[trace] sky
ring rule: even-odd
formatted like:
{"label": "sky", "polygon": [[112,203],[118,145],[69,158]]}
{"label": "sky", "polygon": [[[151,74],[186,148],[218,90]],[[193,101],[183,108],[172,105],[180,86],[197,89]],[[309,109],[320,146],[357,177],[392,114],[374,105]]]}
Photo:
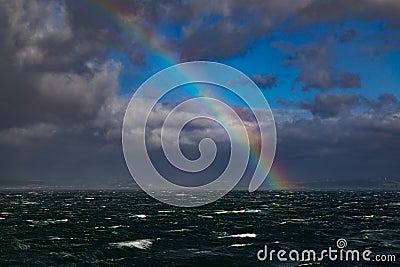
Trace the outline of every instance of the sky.
{"label": "sky", "polygon": [[[396,0],[345,1],[341,0],[212,1],[206,4],[202,1],[117,1],[102,0],[12,1],[0,0],[0,165],[0,187],[56,187],[93,188],[131,187],[133,182],[124,160],[121,142],[122,121],[130,98],[142,83],[160,70],[178,63],[196,60],[205,60],[223,63],[238,69],[255,82],[271,107],[277,130],[277,150],[272,169],[262,189],[345,188],[364,186],[368,188],[399,186],[400,175],[400,16],[400,2]],[[207,182],[223,170],[229,154],[229,141],[219,125],[199,120],[187,126],[182,133],[182,151],[191,159],[198,157],[198,142],[208,135],[216,139],[218,154],[211,167],[191,178],[195,184]],[[255,122],[249,107],[219,87],[200,87],[195,95],[190,88],[179,88],[160,102],[152,114],[155,118],[149,128],[161,127],[160,119],[181,101],[197,95],[207,95],[227,101],[246,122]],[[150,156],[160,172],[180,180],[188,174],[173,169],[163,155],[157,135],[147,135]],[[249,164],[244,178],[250,177],[254,167]],[[193,110],[182,110],[183,116]],[[137,106],[137,114],[141,114],[141,107]],[[239,184],[245,186],[248,179]]]}

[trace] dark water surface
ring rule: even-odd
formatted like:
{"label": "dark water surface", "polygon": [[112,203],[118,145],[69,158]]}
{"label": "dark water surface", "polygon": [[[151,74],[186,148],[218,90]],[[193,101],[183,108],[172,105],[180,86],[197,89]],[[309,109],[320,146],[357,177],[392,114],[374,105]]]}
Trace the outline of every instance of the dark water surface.
{"label": "dark water surface", "polygon": [[[379,191],[365,192],[257,192],[253,193],[235,192],[229,194],[215,203],[197,208],[176,208],[158,202],[141,192],[0,192],[0,266],[52,266],[56,265],[73,266],[118,266],[122,265],[151,266],[262,266],[277,265],[296,266],[302,264],[298,262],[285,263],[257,261],[256,253],[266,245],[271,249],[299,250],[308,249],[321,250],[336,246],[336,239],[345,238],[348,243],[347,248],[364,250],[369,249],[375,254],[394,254],[397,261],[386,265],[393,266],[400,264],[400,192],[383,192]],[[314,264],[338,266],[375,266],[370,262],[331,262],[327,260]]]}

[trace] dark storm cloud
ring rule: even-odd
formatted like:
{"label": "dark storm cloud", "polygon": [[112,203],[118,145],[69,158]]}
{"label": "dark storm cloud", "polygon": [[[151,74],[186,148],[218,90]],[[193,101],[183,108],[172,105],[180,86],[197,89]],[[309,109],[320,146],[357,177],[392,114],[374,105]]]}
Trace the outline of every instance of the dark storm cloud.
{"label": "dark storm cloud", "polygon": [[400,20],[398,14],[400,10],[400,2],[396,0],[391,0],[381,1],[377,0],[355,1],[350,3],[346,0],[329,0],[325,1],[314,1],[305,7],[299,14],[299,23],[306,24],[331,22],[343,19],[356,19],[372,21],[385,19],[391,26],[400,27]]}
{"label": "dark storm cloud", "polygon": [[[0,186],[4,186],[3,181],[11,180],[18,181],[41,180],[44,186],[73,186],[78,189],[87,186],[117,186],[116,182],[132,183],[129,174],[125,168],[120,140],[114,136],[110,129],[99,129],[98,127],[79,125],[65,127],[46,124],[37,124],[33,126],[24,128],[14,128],[0,133],[0,145],[2,153],[0,155]],[[105,138],[108,134],[109,138]]]}
{"label": "dark storm cloud", "polygon": [[[320,94],[308,102],[291,102],[290,105],[303,108],[302,110],[288,110],[274,111],[277,125],[277,135],[278,139],[276,161],[279,166],[285,166],[285,170],[292,178],[293,184],[312,181],[336,180],[339,184],[356,179],[364,180],[388,177],[397,180],[400,167],[393,159],[399,157],[400,136],[400,109],[398,99],[388,94],[383,94],[374,99],[368,99],[360,95],[350,94]],[[199,140],[205,136],[210,137],[220,142],[221,153],[227,153],[228,141],[220,136],[219,127],[214,128],[203,122],[191,124],[181,138],[183,145],[187,151],[192,151],[187,156],[196,158],[198,149]],[[254,123],[254,117],[248,108],[237,106],[235,110],[246,123]],[[160,145],[158,140],[152,151],[156,162],[160,162],[159,149]],[[295,115],[308,110],[315,116],[300,117]],[[164,106],[153,116],[157,117],[166,115],[163,109],[172,107]],[[223,160],[219,159],[212,164],[223,165]],[[351,112],[358,107],[364,111]],[[160,127],[162,120],[155,119]],[[178,116],[188,116],[182,113]],[[152,132],[159,137],[157,132]]]}
{"label": "dark storm cloud", "polygon": [[71,17],[66,6],[58,1],[31,1],[27,2],[23,1],[1,2],[4,17],[3,26],[5,29],[3,39],[8,41],[1,44],[8,45],[15,60],[14,64],[23,69],[35,68],[36,71],[61,71],[82,68],[86,62],[94,57],[103,58],[104,52],[107,48],[108,43],[112,41],[110,34],[109,29],[81,27],[83,28],[74,27],[74,17]]}
{"label": "dark storm cloud", "polygon": [[287,59],[283,64],[289,67],[298,67],[299,69],[298,75],[296,78],[296,83],[293,85],[295,89],[298,83],[301,87],[301,90],[306,91],[313,89],[324,90],[329,90],[337,87],[345,89],[355,89],[360,88],[360,74],[340,70],[332,66],[331,58],[332,56],[329,46],[332,41],[331,39],[325,39],[315,44],[310,44],[297,47],[291,43],[283,42],[273,42],[272,45],[287,55]]}
{"label": "dark storm cloud", "polygon": [[[137,41],[135,37],[128,33],[116,22],[114,16],[128,25],[138,28],[154,42],[160,42],[167,47],[174,47],[173,40],[168,40],[162,37],[157,38],[154,29],[158,23],[174,13],[172,7],[177,4],[171,1],[161,4],[155,1],[82,1],[75,0],[67,1],[39,1],[35,0],[27,2],[19,0],[15,1],[1,1],[2,10],[3,40],[8,40],[1,45],[8,45],[15,54],[16,64],[23,68],[32,67],[40,71],[60,71],[73,70],[82,72],[86,70],[85,62],[95,59],[102,62],[112,49],[127,54],[134,64],[143,64],[145,59],[143,44]],[[108,16],[100,11],[98,5],[106,5],[113,6],[113,14]]]}
{"label": "dark storm cloud", "polygon": [[[163,5],[165,17],[172,21],[178,21],[183,25],[182,38],[179,46],[182,61],[199,59],[219,60],[245,53],[252,45],[258,39],[269,34],[270,30],[281,27],[285,23],[283,30],[293,29],[300,25],[305,26],[329,22],[334,23],[347,19],[351,19],[367,21],[383,21],[394,27],[400,26],[400,20],[398,14],[400,10],[400,4],[395,0],[384,1],[370,0],[349,4],[347,0],[309,1],[239,1],[219,1],[205,5],[200,1],[187,1],[177,7],[170,2]],[[335,35],[336,39],[342,43],[353,41],[357,34],[356,30],[348,29]],[[326,86],[330,82],[322,79],[311,86]],[[397,42],[392,43],[392,35],[385,46],[396,47]],[[295,21],[289,20],[293,15],[297,17]],[[384,49],[378,46],[371,49]],[[333,79],[340,80],[340,76]]]}
{"label": "dark storm cloud", "polygon": [[121,68],[120,64],[112,61],[106,62],[102,59],[107,45],[107,34],[103,34],[100,28],[97,34],[93,29],[74,29],[70,20],[65,6],[58,1],[51,2],[35,1],[1,1],[0,38],[0,56],[4,62],[0,68],[0,79],[2,80],[0,114],[0,129],[30,125],[37,123],[47,123],[60,124],[93,121],[104,107],[114,102],[115,92],[119,89],[118,80],[118,74]]}
{"label": "dark storm cloud", "polygon": [[[398,138],[400,131],[399,101],[393,96],[388,94],[383,94],[374,99],[367,99],[363,96],[351,95],[318,95],[311,101],[307,103],[299,103],[316,116],[308,118],[291,117],[285,120],[278,120],[278,147],[276,159],[280,166],[285,166],[287,172],[296,174],[292,182],[313,181],[318,181],[319,186],[323,186],[320,181],[332,180],[340,183],[361,180],[365,181],[369,179],[373,180],[386,178],[398,180],[400,168],[392,159],[399,157],[400,142]],[[362,112],[349,113],[356,107],[367,108]],[[295,105],[300,104],[292,102],[284,104]]]}
{"label": "dark storm cloud", "polygon": [[[211,2],[206,5],[201,1],[130,1],[118,0],[116,1],[99,1],[105,5],[113,7],[112,12],[119,16],[127,23],[141,28],[153,38],[156,38],[155,28],[162,23],[169,23],[181,25],[180,41],[165,39],[165,46],[171,46],[173,50],[178,50],[182,61],[201,59],[217,60],[244,53],[256,40],[268,34],[270,30],[284,22],[293,14],[301,16],[299,21],[306,24],[322,22],[326,20],[331,21],[352,15],[356,18],[363,19],[383,18],[392,21],[398,21],[395,10],[400,6],[392,0],[385,3],[374,1],[367,1],[363,4],[358,3],[350,7],[346,1],[342,1],[328,4],[309,0],[299,1],[267,1],[255,0],[243,2],[239,0]],[[141,45],[136,43],[129,37],[121,33],[121,29],[112,25],[93,10],[93,6],[88,5],[80,1],[66,1],[66,8],[71,29],[77,35],[96,44],[91,51],[106,49],[101,45],[106,43],[131,54],[134,60],[142,54],[136,50]],[[355,31],[351,29],[337,35],[338,39],[344,42],[354,38]],[[142,63],[143,57],[135,62]],[[338,9],[332,8],[338,5]]]}
{"label": "dark storm cloud", "polygon": [[[159,21],[163,4],[157,5],[150,1],[127,1],[123,0],[109,1],[86,1],[73,0],[71,1],[65,1],[65,8],[69,25],[75,36],[80,48],[84,49],[88,48],[90,51],[85,52],[90,56],[103,57],[112,49],[127,54],[133,64],[142,65],[145,63],[145,55],[143,51],[143,45],[136,40],[114,21],[119,19],[128,25],[132,24],[153,38],[153,28]],[[113,6],[112,10],[106,12],[112,12],[116,14],[105,15],[103,11],[97,11],[105,7],[97,7],[98,5]],[[115,16],[120,18],[113,18]]]}
{"label": "dark storm cloud", "polygon": [[[101,57],[101,52],[110,47],[131,54],[134,63],[143,64],[144,56],[139,49],[143,44],[135,42],[135,38],[124,33],[121,28],[111,22],[112,18],[102,17],[96,10],[95,5],[99,4],[110,7],[112,13],[125,23],[141,29],[154,42],[164,42],[163,46],[178,50],[182,61],[201,59],[224,59],[235,55],[244,53],[256,40],[269,33],[272,28],[286,19],[292,14],[303,8],[309,1],[266,1],[256,0],[244,2],[239,0],[211,2],[206,5],[201,1],[143,1],[127,1],[123,0],[111,1],[100,1],[94,5],[79,1],[65,1],[65,10],[70,29],[79,41],[78,46],[71,39],[69,43],[63,42],[61,48],[51,44],[49,48],[56,52],[62,50],[79,52],[83,54],[78,58],[96,54]],[[173,39],[154,31],[161,23],[180,24],[181,30],[179,40]],[[72,55],[64,55],[65,59],[71,58]]]}
{"label": "dark storm cloud", "polygon": [[[377,0],[355,1],[350,3],[345,0],[330,0],[326,1],[314,1],[308,5],[298,13],[298,19],[296,25],[308,26],[322,23],[337,24],[347,20],[360,21],[367,23],[376,23],[380,33],[379,35],[371,36],[365,39],[360,39],[366,42],[360,45],[360,50],[366,54],[370,59],[374,60],[382,55],[392,51],[398,51],[400,42],[397,32],[400,26],[400,18],[398,15],[400,11],[400,2],[396,0],[381,1]],[[354,41],[355,36],[360,37],[351,29],[341,33],[336,34],[336,38],[341,42]]]}
{"label": "dark storm cloud", "polygon": [[268,74],[263,75],[257,74],[255,74],[251,76],[252,80],[260,87],[265,89],[269,89],[275,87],[277,83],[277,78],[275,73],[270,73]]}
{"label": "dark storm cloud", "polygon": [[317,94],[314,99],[310,102],[301,102],[299,105],[301,108],[309,110],[314,116],[325,117],[334,117],[338,116],[349,115],[351,110],[359,106],[360,102],[360,96],[352,94],[351,95],[341,94]]}
{"label": "dark storm cloud", "polygon": [[194,15],[183,29],[183,33],[181,45],[181,60],[212,59],[217,60],[244,53],[257,39],[268,34],[272,28],[285,20],[292,14],[304,7],[310,1],[248,1],[244,2],[239,0],[237,1],[225,1],[213,2],[205,5],[200,1],[189,1],[189,6],[196,11],[190,12]]}
{"label": "dark storm cloud", "polygon": [[333,119],[331,118],[322,119],[318,117],[307,119],[301,118],[278,122],[278,142],[277,161],[289,172],[295,174],[295,181],[310,180],[316,180],[323,181],[327,179],[343,180],[374,179],[387,177],[398,180],[400,167],[393,159],[399,157],[400,140],[398,137],[400,133],[400,120],[396,113],[384,114],[373,112],[362,113]]}
{"label": "dark storm cloud", "polygon": [[384,112],[393,111],[400,111],[400,102],[394,95],[390,94],[382,94],[378,96],[376,100],[370,100],[366,99],[364,100],[364,104],[366,107],[376,111]]}
{"label": "dark storm cloud", "polygon": [[298,107],[308,111],[316,117],[324,118],[344,116],[349,116],[352,110],[359,108],[365,111],[375,112],[378,114],[384,114],[395,113],[400,111],[400,102],[394,95],[385,93],[377,96],[377,99],[369,99],[361,95],[351,94],[316,94],[311,100],[305,101],[286,101],[278,97],[275,101],[282,106],[291,107]]}
{"label": "dark storm cloud", "polygon": [[54,179],[54,183],[70,180],[72,176],[79,177],[96,177],[96,173],[102,180],[125,172],[120,147],[120,128],[126,99],[115,94],[119,89],[118,75],[122,67],[118,62],[106,61],[105,57],[111,43],[117,44],[111,37],[108,30],[95,25],[84,27],[73,26],[75,20],[68,12],[68,8],[59,1],[0,1],[0,57],[2,61],[0,68],[1,89],[0,94],[0,148],[2,152],[0,158],[0,179]]}
{"label": "dark storm cloud", "polygon": [[[293,184],[312,181],[336,180],[338,184],[353,180],[364,180],[388,177],[397,180],[400,167],[393,159],[399,157],[400,136],[400,108],[379,112],[383,106],[392,105],[399,102],[389,95],[383,95],[370,100],[358,95],[331,94],[329,95],[320,95],[305,105],[304,109],[315,113],[312,117],[299,117],[295,115],[300,110],[282,110],[285,116],[274,110],[277,126],[277,153],[275,162],[280,166],[284,166],[285,170],[292,178]],[[220,127],[211,127],[205,122],[198,122],[189,126],[181,138],[183,149],[188,151],[187,156],[197,158],[198,145],[199,141],[206,136],[215,139],[219,144],[220,154],[228,153],[228,141],[220,136]],[[255,122],[250,110],[244,107],[235,107],[235,110],[246,123]],[[151,152],[156,163],[163,161],[159,149],[160,145],[158,140]],[[208,173],[208,177],[216,175],[217,169],[226,163],[222,158],[213,163],[216,173]],[[154,116],[165,116],[162,107]],[[169,167],[162,165],[166,173],[174,173]],[[350,112],[356,108],[367,108],[360,112]],[[158,133],[152,132],[159,137]],[[179,116],[186,116],[184,113]]]}

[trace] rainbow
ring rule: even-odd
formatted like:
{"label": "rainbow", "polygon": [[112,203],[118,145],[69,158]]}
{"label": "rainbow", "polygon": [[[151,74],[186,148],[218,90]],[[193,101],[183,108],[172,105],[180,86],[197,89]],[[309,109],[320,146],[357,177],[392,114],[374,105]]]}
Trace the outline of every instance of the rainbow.
{"label": "rainbow", "polygon": [[264,183],[264,187],[266,184],[266,189],[273,190],[293,190],[294,188],[293,184],[287,177],[284,170],[278,165],[275,160],[272,166],[265,182]]}
{"label": "rainbow", "polygon": [[[288,179],[286,174],[284,170],[278,165],[276,161],[274,161],[272,166],[269,172],[265,169],[266,167],[262,162],[264,161],[263,158],[260,158],[260,146],[259,148],[260,143],[256,141],[251,142],[251,140],[259,140],[259,133],[254,133],[251,128],[246,127],[248,135],[250,148],[249,150],[251,163],[254,166],[256,166],[260,160],[260,167],[264,168],[265,173],[268,173],[267,178],[264,182],[262,186],[261,185],[262,190],[290,190],[294,189],[293,183]],[[219,114],[218,110],[213,108],[212,106],[207,107],[212,109],[214,113]],[[204,93],[208,96],[213,97],[207,93],[211,92],[208,90]],[[200,94],[200,90],[195,90],[196,94]],[[265,162],[267,161],[265,158]]]}
{"label": "rainbow", "polygon": [[161,60],[167,67],[178,63],[171,54],[170,51],[166,50],[162,44],[153,36],[151,29],[148,28],[133,21],[129,21],[123,16],[120,14],[128,14],[129,8],[123,5],[122,1],[102,0],[82,0],[81,2],[86,5],[87,8],[94,12],[96,16],[100,19],[106,18],[113,26],[119,28],[124,33],[140,44],[143,48],[151,52]]}
{"label": "rainbow", "polygon": [[[119,28],[122,32],[140,44],[146,51],[150,52],[160,60],[160,63],[166,67],[179,63],[176,57],[169,51],[153,36],[152,31],[143,24],[135,23],[135,21],[128,21],[126,17],[122,16],[129,13],[129,8],[119,1],[105,0],[84,0],[80,2],[85,4],[88,9],[92,11],[101,19],[105,19],[115,27]],[[283,170],[274,162],[272,167],[264,183],[263,189],[276,190],[285,190],[292,189],[291,182],[286,177]],[[259,161],[263,161],[264,160],[259,158],[259,150],[257,144],[250,143],[250,152],[255,164]]]}

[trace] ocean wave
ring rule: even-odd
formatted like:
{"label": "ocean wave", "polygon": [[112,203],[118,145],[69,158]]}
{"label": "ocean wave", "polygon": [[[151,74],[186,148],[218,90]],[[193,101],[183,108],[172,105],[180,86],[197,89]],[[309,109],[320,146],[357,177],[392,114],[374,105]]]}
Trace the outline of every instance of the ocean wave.
{"label": "ocean wave", "polygon": [[71,254],[66,252],[51,252],[48,254],[52,255],[61,256],[59,257],[66,258],[71,258],[75,257]]}
{"label": "ocean wave", "polygon": [[229,245],[232,247],[241,247],[253,245],[253,243],[246,243],[244,244],[235,244]]}
{"label": "ocean wave", "polygon": [[39,202],[29,201],[24,201],[23,200],[22,205],[37,205],[38,203]]}
{"label": "ocean wave", "polygon": [[255,238],[257,235],[253,233],[247,233],[243,234],[238,234],[223,236],[217,237],[221,239],[222,238]]}
{"label": "ocean wave", "polygon": [[183,232],[192,231],[192,230],[184,228],[182,229],[167,230],[166,232]]}
{"label": "ocean wave", "polygon": [[234,213],[232,214],[241,213],[256,213],[261,212],[261,210],[255,209],[242,209],[244,210],[239,210],[225,211],[227,210],[216,211],[213,213],[218,214],[225,214]]}
{"label": "ocean wave", "polygon": [[204,218],[211,219],[214,217],[210,215],[198,215],[198,217]]}
{"label": "ocean wave", "polygon": [[347,218],[354,218],[369,219],[374,218],[375,215],[353,215],[351,216],[344,216]]}
{"label": "ocean wave", "polygon": [[107,227],[110,229],[124,228],[128,228],[131,226],[121,225],[116,225],[112,226]]}
{"label": "ocean wave", "polygon": [[309,220],[303,219],[291,219],[289,220],[283,221],[279,223],[279,224],[283,225],[281,224],[294,223],[300,223],[308,221]]}
{"label": "ocean wave", "polygon": [[62,240],[66,238],[63,238],[55,236],[49,236],[49,240]]}
{"label": "ocean wave", "polygon": [[19,249],[20,250],[26,250],[30,249],[30,245],[22,243],[22,241],[17,239],[14,240],[15,246],[15,247]]}
{"label": "ocean wave", "polygon": [[109,245],[121,248],[127,247],[128,248],[136,248],[140,249],[145,250],[151,247],[152,243],[152,240],[150,239],[143,239],[139,240],[131,241],[126,241],[111,243],[109,243]]}
{"label": "ocean wave", "polygon": [[68,222],[68,219],[64,218],[66,219],[47,219],[46,221],[50,223],[54,223],[52,224],[57,223],[63,223]]}
{"label": "ocean wave", "polygon": [[27,219],[26,222],[30,223],[30,226],[42,226],[51,224],[64,223],[68,222],[68,219],[53,219],[41,220],[37,220]]}
{"label": "ocean wave", "polygon": [[140,218],[145,218],[148,216],[144,214],[136,214],[134,215],[130,215],[129,218],[135,218],[133,217]]}

